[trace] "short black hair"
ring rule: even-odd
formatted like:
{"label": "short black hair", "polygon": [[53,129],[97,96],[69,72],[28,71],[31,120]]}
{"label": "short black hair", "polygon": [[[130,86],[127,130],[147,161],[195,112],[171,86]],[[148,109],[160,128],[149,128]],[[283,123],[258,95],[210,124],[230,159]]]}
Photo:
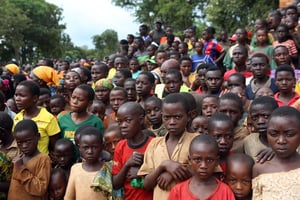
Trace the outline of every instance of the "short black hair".
{"label": "short black hair", "polygon": [[99,146],[100,144],[102,147],[103,142],[102,135],[99,129],[93,126],[89,125],[87,127],[86,125],[83,129],[79,130],[78,135],[79,133],[79,141],[81,140],[83,136],[96,136],[99,142]]}
{"label": "short black hair", "polygon": [[53,168],[51,169],[50,178],[50,183],[53,178],[52,177],[56,175],[60,175],[63,179],[65,182],[66,184],[68,181],[68,177],[67,173],[64,169],[60,168]]}
{"label": "short black hair", "polygon": [[275,79],[277,78],[277,74],[280,72],[287,72],[291,73],[294,78],[295,78],[295,74],[294,70],[290,65],[284,64],[283,65],[279,65],[276,69],[275,74]]}
{"label": "short black hair", "polygon": [[188,56],[184,56],[180,58],[179,61],[180,65],[183,61],[190,61],[188,62],[192,63],[192,59]]}
{"label": "short black hair", "polygon": [[122,68],[118,70],[124,77],[125,79],[128,78],[132,78],[132,75],[129,69],[126,68]]}
{"label": "short black hair", "polygon": [[[237,162],[241,163],[246,164],[249,166],[250,172],[252,175],[252,169],[255,163],[253,159],[249,155],[242,153],[236,153],[229,155],[226,161],[228,167],[230,162]],[[227,174],[229,169],[227,166]]]}
{"label": "short black hair", "polygon": [[26,80],[21,82],[20,82],[18,86],[23,86],[28,88],[31,95],[34,96],[39,96],[40,94],[40,89],[38,85],[34,81]]}
{"label": "short black hair", "polygon": [[211,145],[214,149],[217,155],[219,153],[219,149],[217,141],[212,136],[204,134],[199,134],[201,135],[198,135],[194,138],[193,139],[190,144],[189,149],[189,154],[191,154],[194,147],[199,145],[200,144],[207,144]]}
{"label": "short black hair", "polygon": [[50,100],[56,99],[60,99],[59,100],[62,104],[64,108],[66,105],[66,101],[63,95],[57,94],[53,94],[55,95],[51,96]]}
{"label": "short black hair", "polygon": [[275,99],[269,96],[263,96],[259,97],[253,100],[250,106],[250,113],[251,111],[253,107],[253,106],[258,105],[262,105],[265,107],[263,108],[268,108],[272,110],[276,110],[274,109],[278,108],[278,104]]}
{"label": "short black hair", "polygon": [[147,76],[148,81],[152,83],[153,85],[155,82],[155,78],[153,74],[151,72],[147,71],[143,71],[138,75],[141,76],[139,75],[143,75]]}
{"label": "short black hair", "polygon": [[51,94],[51,93],[49,89],[47,88],[40,88],[40,96],[44,95],[48,95],[50,98]]}
{"label": "short black hair", "polygon": [[155,96],[150,96],[152,97],[148,97],[144,102],[144,105],[149,104],[147,103],[153,102],[159,106],[161,109],[162,105],[162,100]]}
{"label": "short black hair", "polygon": [[135,102],[127,102],[121,105],[120,106],[118,110],[118,112],[123,109],[128,109],[126,110],[134,111],[134,113],[138,115],[142,115],[145,116],[145,111],[141,105],[139,103]]}
{"label": "short black hair", "polygon": [[[90,70],[86,67],[81,67],[83,66],[79,67],[80,71],[81,69],[82,71],[83,72],[86,77],[87,75],[87,81],[90,81],[91,79],[91,74]],[[83,81],[82,79],[81,81]]]}
{"label": "short black hair", "polygon": [[86,84],[82,84],[76,87],[77,88],[78,88],[87,92],[89,101],[92,101],[93,100],[95,96],[95,94],[94,90],[91,88],[92,87]]}
{"label": "short black hair", "polygon": [[265,54],[260,52],[258,53],[254,53],[251,57],[251,62],[253,58],[261,58],[265,59],[265,60],[267,63],[268,65],[270,61],[270,58]]}
{"label": "short black hair", "polygon": [[243,104],[242,100],[237,94],[231,93],[227,93],[223,95],[219,98],[219,102],[218,105],[220,105],[220,102],[224,100],[231,100],[235,102],[236,102],[237,105],[239,110],[242,112],[243,112]]}
{"label": "short black hair", "polygon": [[13,120],[6,112],[0,111],[0,127],[6,130],[7,131],[11,132],[12,130],[13,124],[14,124]]}
{"label": "short black hair", "polygon": [[234,73],[229,76],[227,80],[227,82],[229,78],[232,77],[236,77],[242,82],[245,87],[246,85],[246,79],[244,75],[240,73],[236,72],[238,73]]}
{"label": "short black hair", "polygon": [[180,103],[183,107],[186,113],[188,114],[189,110],[189,107],[187,99],[182,95],[179,93],[171,93],[173,94],[169,94],[164,98],[163,102],[163,106],[165,104],[171,104]]}
{"label": "short black hair", "polygon": [[35,136],[39,136],[39,133],[38,128],[36,122],[30,119],[22,119],[24,120],[19,121],[16,125],[14,129],[14,135],[19,132],[21,132],[25,130],[31,131]]}
{"label": "short black hair", "polygon": [[65,145],[69,147],[71,151],[73,156],[74,156],[74,163],[76,159],[75,155],[76,151],[74,143],[69,139],[65,138],[61,138],[59,139],[55,142],[55,146],[60,145]]}
{"label": "short black hair", "polygon": [[192,111],[193,109],[197,109],[197,105],[196,100],[192,94],[188,92],[180,92],[179,94],[183,96],[188,102],[189,107],[189,111]]}
{"label": "short black hair", "polygon": [[270,117],[270,119],[271,121],[271,118],[276,117],[290,117],[288,118],[294,117],[297,121],[296,123],[299,127],[300,121],[300,112],[296,109],[292,107],[288,106],[281,106],[283,107],[279,107],[273,111]]}
{"label": "short black hair", "polygon": [[232,131],[234,129],[234,125],[230,117],[223,113],[217,113],[213,115],[212,115],[208,122],[208,131],[209,133],[214,126],[214,123],[217,122],[224,122],[228,124],[232,127]]}
{"label": "short black hair", "polygon": [[125,88],[117,86],[117,87],[112,88],[110,93],[112,93],[114,91],[121,91],[124,95],[127,99],[128,98],[128,94],[126,90],[125,89]]}
{"label": "short black hair", "polygon": [[108,74],[109,70],[109,69],[108,65],[102,62],[97,62],[93,65],[96,66],[98,66],[102,68],[100,69],[104,71],[104,73]]}
{"label": "short black hair", "polygon": [[181,70],[175,69],[171,69],[166,72],[166,76],[169,75],[175,75],[181,82],[182,80],[182,75],[180,71]]}

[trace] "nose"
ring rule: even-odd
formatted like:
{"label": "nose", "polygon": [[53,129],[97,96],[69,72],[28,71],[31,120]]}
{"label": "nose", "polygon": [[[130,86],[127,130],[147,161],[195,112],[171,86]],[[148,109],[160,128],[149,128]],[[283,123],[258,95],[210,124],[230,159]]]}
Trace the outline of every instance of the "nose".
{"label": "nose", "polygon": [[154,110],[151,110],[150,115],[152,116],[156,115],[155,114]]}
{"label": "nose", "polygon": [[285,144],[286,142],[286,138],[284,136],[280,135],[278,138],[278,142],[277,140],[278,144]]}
{"label": "nose", "polygon": [[236,184],[236,189],[240,189],[238,190],[242,189],[242,185],[238,180]]}
{"label": "nose", "polygon": [[221,137],[219,143],[223,145],[226,145],[227,143],[224,137]]}

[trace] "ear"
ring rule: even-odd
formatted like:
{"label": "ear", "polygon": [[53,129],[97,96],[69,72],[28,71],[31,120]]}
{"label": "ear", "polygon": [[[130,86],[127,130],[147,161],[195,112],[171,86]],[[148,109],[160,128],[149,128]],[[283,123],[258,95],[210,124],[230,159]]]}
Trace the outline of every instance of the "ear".
{"label": "ear", "polygon": [[34,95],[33,97],[32,95],[32,100],[36,105],[37,101],[38,103],[39,97],[38,95]]}

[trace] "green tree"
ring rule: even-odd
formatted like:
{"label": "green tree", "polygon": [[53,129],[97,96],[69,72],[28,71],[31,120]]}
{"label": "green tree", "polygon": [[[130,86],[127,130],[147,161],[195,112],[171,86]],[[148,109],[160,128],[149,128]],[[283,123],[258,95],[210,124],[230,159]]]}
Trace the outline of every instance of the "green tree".
{"label": "green tree", "polygon": [[104,57],[116,52],[118,49],[118,36],[116,31],[110,29],[106,29],[101,35],[95,35],[92,37],[93,43],[95,46],[96,51],[97,49],[98,55],[99,56],[95,56],[99,59],[103,59]]}

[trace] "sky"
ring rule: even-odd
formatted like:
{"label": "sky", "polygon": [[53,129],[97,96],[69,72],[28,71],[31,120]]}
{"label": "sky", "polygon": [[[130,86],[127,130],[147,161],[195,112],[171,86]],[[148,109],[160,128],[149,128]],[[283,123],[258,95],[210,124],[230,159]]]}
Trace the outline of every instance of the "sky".
{"label": "sky", "polygon": [[99,35],[107,29],[112,29],[118,32],[118,40],[126,39],[127,34],[131,33],[135,35],[138,31],[139,24],[137,23],[132,15],[132,13],[124,8],[114,6],[111,2],[111,0],[45,0],[48,2],[54,4],[63,9],[62,13],[63,19],[61,23],[66,24],[66,29],[63,31],[70,36],[72,41],[75,45],[80,47],[85,45],[89,48],[94,48],[91,37],[95,35]]}

